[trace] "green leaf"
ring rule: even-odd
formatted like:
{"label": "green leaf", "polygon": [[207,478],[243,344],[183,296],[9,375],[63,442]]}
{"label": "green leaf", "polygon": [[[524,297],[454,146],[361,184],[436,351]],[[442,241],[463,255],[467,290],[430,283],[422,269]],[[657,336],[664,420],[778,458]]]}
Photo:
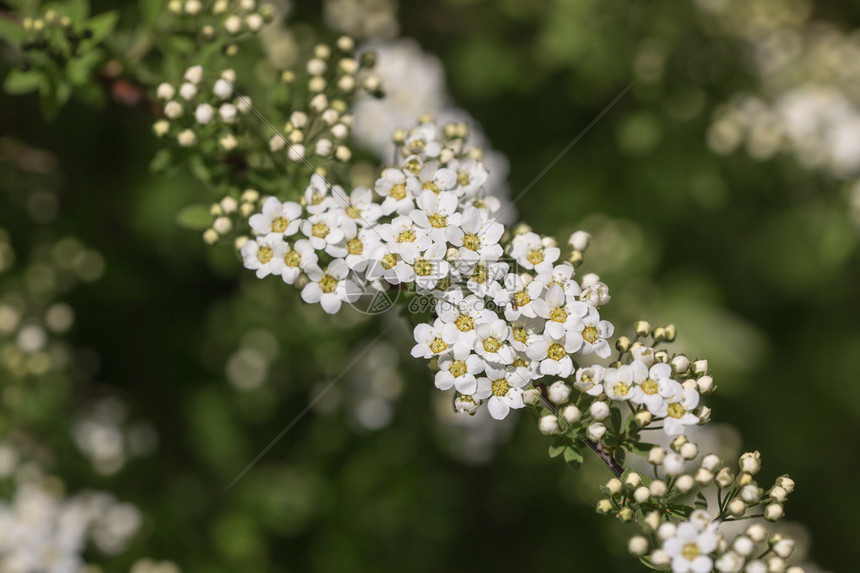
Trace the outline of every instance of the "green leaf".
{"label": "green leaf", "polygon": [[78,58],[71,60],[68,64],[66,70],[66,76],[72,85],[81,86],[89,83],[92,76],[91,72],[94,67],[98,65],[102,58],[101,50],[93,50]]}
{"label": "green leaf", "polygon": [[650,451],[655,445],[650,443],[642,442],[625,442],[625,447],[630,450],[630,451],[640,455],[647,455]]}
{"label": "green leaf", "polygon": [[9,19],[4,18],[0,18],[0,39],[16,47],[20,47],[27,34],[25,30],[15,22]]}
{"label": "green leaf", "polygon": [[697,509],[701,509],[705,510],[708,508],[708,504],[707,500],[704,495],[701,491],[699,491],[694,502],[694,507]]}
{"label": "green leaf", "polygon": [[622,430],[622,415],[620,407],[616,403],[612,403],[610,407],[610,420],[613,428],[616,432],[620,433]]}
{"label": "green leaf", "polygon": [[671,516],[679,517],[688,518],[692,512],[694,508],[688,506],[677,504],[669,504],[667,508]]}
{"label": "green leaf", "polygon": [[193,155],[189,161],[189,166],[193,175],[205,183],[209,183],[211,180],[211,176],[210,169],[205,164],[203,158],[199,155]]}
{"label": "green leaf", "polygon": [[564,459],[567,464],[574,468],[578,470],[581,466],[583,462],[583,457],[580,451],[574,447],[568,446],[564,451]]}
{"label": "green leaf", "polygon": [[63,4],[60,10],[72,20],[72,22],[77,23],[83,22],[90,15],[90,5],[88,0],[69,0]]}
{"label": "green leaf", "polygon": [[626,458],[626,452],[624,448],[618,447],[620,448],[615,449],[613,453],[614,458],[618,464],[623,466]]}
{"label": "green leaf", "polygon": [[550,458],[554,458],[557,457],[563,453],[567,447],[566,441],[561,439],[556,439],[550,444],[548,453]]}
{"label": "green leaf", "polygon": [[6,77],[3,87],[4,91],[11,95],[19,95],[28,93],[36,90],[40,88],[45,78],[39,71],[35,70],[24,71],[13,69]]}
{"label": "green leaf", "polygon": [[155,155],[150,163],[150,169],[155,172],[160,172],[170,167],[173,162],[173,157],[171,151],[168,149],[160,149]]}
{"label": "green leaf", "polygon": [[204,230],[211,226],[212,222],[212,217],[210,213],[210,206],[203,204],[193,204],[185,207],[178,212],[176,216],[176,221],[179,226],[191,230]]}
{"label": "green leaf", "polygon": [[89,20],[87,24],[92,31],[92,36],[91,41],[95,43],[99,43],[112,32],[119,18],[119,14],[115,9],[98,15]]}
{"label": "green leaf", "polygon": [[139,0],[138,3],[142,19],[144,23],[151,26],[156,22],[159,16],[163,12],[164,6],[164,0]]}

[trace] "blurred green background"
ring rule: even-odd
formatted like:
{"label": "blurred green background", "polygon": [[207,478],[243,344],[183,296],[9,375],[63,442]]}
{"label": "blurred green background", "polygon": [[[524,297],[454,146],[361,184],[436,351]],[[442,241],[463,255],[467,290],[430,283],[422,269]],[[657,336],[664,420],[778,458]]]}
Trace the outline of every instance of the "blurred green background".
{"label": "blurred green background", "polygon": [[[107,571],[120,570],[140,554],[173,559],[187,571],[584,571],[635,571],[641,567],[624,552],[630,530],[594,513],[598,484],[611,476],[599,462],[590,459],[579,475],[546,456],[547,441],[525,418],[498,435],[450,421],[421,362],[408,358],[409,334],[397,318],[328,317],[306,306],[277,280],[258,281],[241,268],[228,245],[212,249],[173,221],[181,206],[208,199],[202,185],[189,177],[153,177],[147,166],[157,148],[146,113],[114,103],[97,110],[72,102],[54,123],[41,121],[36,97],[0,98],[2,135],[55,155],[60,215],[48,224],[22,219],[20,206],[34,185],[4,172],[1,222],[24,259],[38,236],[74,236],[104,255],[105,275],[65,296],[78,315],[71,342],[98,353],[97,373],[74,381],[71,402],[79,410],[98,397],[117,396],[159,433],[159,448],[108,477],[97,474],[62,433],[62,420],[32,429],[50,440],[57,458],[53,469],[74,489],[100,486],[141,507],[147,524],[125,556],[104,561]],[[800,166],[790,154],[759,162],[743,151],[718,156],[708,148],[707,134],[717,108],[738,93],[763,89],[750,64],[751,48],[689,2],[450,0],[442,2],[403,1],[397,14],[402,36],[411,37],[443,60],[451,98],[480,122],[494,147],[509,157],[511,191],[516,195],[632,81],[635,86],[516,204],[522,218],[539,232],[563,237],[579,227],[595,235],[583,270],[598,272],[614,293],[607,315],[621,330],[638,318],[678,325],[680,346],[694,356],[709,358],[719,391],[709,399],[715,422],[737,428],[720,431],[731,446],[762,450],[765,477],[789,472],[798,484],[786,510],[812,534],[811,557],[823,570],[853,572],[857,562],[855,520],[860,504],[850,485],[860,466],[856,437],[860,434],[860,290],[859,226],[850,213],[845,181]],[[229,491],[223,490],[385,326],[390,332]],[[860,4],[827,0],[809,6],[809,14],[847,32],[860,26]],[[295,2],[293,20],[320,23],[321,5]],[[767,6],[804,6],[772,0]]]}

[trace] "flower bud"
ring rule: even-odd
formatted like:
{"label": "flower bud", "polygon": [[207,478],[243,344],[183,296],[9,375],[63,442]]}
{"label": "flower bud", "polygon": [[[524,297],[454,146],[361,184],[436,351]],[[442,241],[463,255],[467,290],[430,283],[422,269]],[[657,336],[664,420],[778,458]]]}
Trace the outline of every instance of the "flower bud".
{"label": "flower bud", "polygon": [[767,560],[767,569],[768,573],[784,573],[786,565],[784,560],[777,556],[770,556]]}
{"label": "flower bud", "polygon": [[613,506],[609,499],[602,499],[598,501],[596,509],[597,512],[603,514],[607,514],[613,510]]}
{"label": "flower bud", "polygon": [[667,567],[671,564],[672,560],[668,553],[661,549],[658,549],[652,553],[651,557],[651,561],[655,566],[663,568]]}
{"label": "flower bud", "polygon": [[697,388],[700,394],[706,394],[710,393],[713,389],[713,380],[711,376],[701,376],[696,382]]}
{"label": "flower bud", "polygon": [[687,460],[691,460],[698,455],[698,445],[692,442],[687,442],[681,446],[679,452],[682,457]]}
{"label": "flower bud", "polygon": [[176,89],[169,83],[161,83],[158,87],[156,93],[157,98],[161,100],[170,100],[174,97]]}
{"label": "flower bud", "polygon": [[622,522],[630,522],[632,519],[634,514],[632,509],[628,507],[624,507],[617,515]]}
{"label": "flower bud", "polygon": [[203,239],[207,244],[212,245],[217,242],[219,237],[218,232],[211,228],[206,230],[203,234]]}
{"label": "flower bud", "polygon": [[[738,536],[734,541],[732,545],[733,550],[740,555],[745,557],[750,555],[754,551],[756,543],[748,537],[744,536]],[[737,500],[736,497],[733,501]]]}
{"label": "flower bud", "polygon": [[795,549],[795,543],[793,539],[783,538],[775,543],[773,546],[773,550],[775,554],[784,559],[789,558],[793,553]]}
{"label": "flower bud", "polygon": [[776,481],[776,485],[782,487],[787,493],[791,493],[794,490],[795,484],[794,480],[787,475],[779,476]]}
{"label": "flower bud", "polygon": [[662,447],[658,446],[654,446],[649,450],[647,459],[650,464],[655,465],[661,465],[666,457],[666,451]]}
{"label": "flower bud", "polygon": [[153,133],[158,137],[163,137],[169,130],[170,125],[168,121],[164,120],[159,120],[154,123],[153,128]]}
{"label": "flower bud", "polygon": [[789,567],[786,571],[786,573],[805,573],[805,571],[802,567],[798,566],[791,566],[793,567]]}
{"label": "flower bud", "polygon": [[728,509],[731,514],[736,517],[742,516],[746,510],[746,505],[742,499],[736,497],[731,500],[728,505]]}
{"label": "flower bud", "polygon": [[634,420],[640,427],[644,427],[648,425],[652,420],[652,414],[647,410],[641,410],[634,415]]}
{"label": "flower bud", "polygon": [[635,472],[630,472],[625,478],[625,483],[631,487],[636,488],[640,486],[642,482],[641,476]]}
{"label": "flower bud", "polygon": [[633,495],[635,500],[639,503],[644,503],[648,501],[651,497],[651,493],[649,488],[644,486],[640,486],[635,490]]}
{"label": "flower bud", "polygon": [[664,473],[668,476],[677,476],[683,472],[685,461],[680,455],[674,453],[670,453],[666,455],[662,465]]}
{"label": "flower bud", "polygon": [[661,520],[659,511],[654,510],[647,515],[644,520],[644,524],[652,531],[656,531],[659,527]]}
{"label": "flower bud", "polygon": [[730,486],[734,481],[734,476],[731,472],[728,467],[722,467],[717,473],[715,477],[715,481],[720,488],[726,488]]}
{"label": "flower bud", "polygon": [[214,115],[214,111],[212,107],[208,104],[199,104],[195,111],[195,118],[198,123],[205,125],[211,122]]}
{"label": "flower bud", "polygon": [[197,94],[197,87],[193,84],[185,82],[181,85],[179,91],[180,96],[187,101],[193,99]]}
{"label": "flower bud", "polygon": [[619,478],[611,478],[606,484],[606,488],[608,492],[612,495],[616,495],[622,491],[623,485]]}
{"label": "flower bud", "polygon": [[739,466],[741,471],[754,475],[758,473],[761,468],[760,457],[760,452],[756,451],[754,452],[747,452],[742,455],[739,460]]}
{"label": "flower bud", "polygon": [[215,219],[213,223],[213,228],[219,235],[223,235],[230,232],[232,229],[232,221],[227,217],[222,216]]}
{"label": "flower bud", "polygon": [[707,486],[713,481],[714,477],[713,473],[705,469],[700,467],[693,476],[697,484],[701,486]]}
{"label": "flower bud", "polygon": [[337,147],[335,151],[335,155],[336,159],[342,162],[346,162],[350,160],[352,156],[352,151],[347,147],[342,145]]}
{"label": "flower bud", "polygon": [[764,518],[769,521],[776,521],[784,516],[784,510],[782,504],[776,502],[770,504],[765,507],[764,512]]}
{"label": "flower bud", "polygon": [[701,467],[709,471],[713,472],[719,467],[720,461],[719,457],[714,454],[708,454],[702,459]]}
{"label": "flower bud", "polygon": [[560,405],[567,402],[571,393],[571,389],[564,381],[558,380],[550,385],[548,389],[548,399],[555,404]]}
{"label": "flower bud", "polygon": [[541,394],[539,390],[535,388],[529,388],[523,392],[522,398],[525,405],[535,405],[541,402]]}
{"label": "flower bud", "polygon": [[245,244],[250,239],[246,236],[240,236],[235,239],[234,243],[234,247],[236,251],[240,251]]}
{"label": "flower bud", "polygon": [[694,480],[692,476],[688,474],[683,474],[676,479],[675,485],[681,493],[687,493],[693,488],[695,484]]}
{"label": "flower bud", "polygon": [[642,556],[648,551],[649,545],[647,540],[645,537],[637,535],[630,539],[628,545],[628,549],[630,553],[636,556]]}
{"label": "flower bud", "polygon": [[581,416],[581,411],[574,405],[570,404],[561,409],[560,415],[569,423],[574,423],[580,420]]}
{"label": "flower bud", "polygon": [[305,146],[301,144],[295,144],[290,147],[287,153],[287,156],[291,161],[296,162],[300,161],[305,155]]}
{"label": "flower bud", "polygon": [[759,524],[753,524],[747,528],[745,534],[757,543],[759,543],[765,540],[767,536],[767,530],[763,525]]}
{"label": "flower bud", "polygon": [[769,497],[774,500],[780,502],[784,502],[787,497],[787,493],[784,488],[778,486],[774,486],[768,493]]}
{"label": "flower bud", "polygon": [[609,406],[606,402],[600,401],[596,401],[590,406],[589,411],[592,417],[596,420],[603,420],[610,416],[610,410]]}
{"label": "flower bud", "polygon": [[185,147],[189,147],[195,144],[197,140],[196,134],[190,129],[186,129],[178,134],[177,139],[179,145]]}
{"label": "flower bud", "polygon": [[660,525],[657,531],[658,538],[664,541],[674,537],[677,531],[677,527],[674,523],[670,522],[665,522]]}
{"label": "flower bud", "polygon": [[677,355],[672,359],[671,364],[673,368],[676,373],[681,374],[686,373],[689,369],[691,364],[689,359],[685,356],[681,355]]}
{"label": "flower bud", "polygon": [[182,105],[178,102],[174,101],[170,101],[165,104],[164,111],[166,117],[170,119],[177,119],[182,116],[184,111]]}
{"label": "flower bud", "polygon": [[629,351],[631,346],[631,342],[629,338],[625,336],[620,336],[617,340],[615,344],[616,349],[620,352],[625,353]]}
{"label": "flower bud", "polygon": [[667,486],[665,482],[661,480],[653,480],[649,485],[649,489],[652,496],[659,498],[665,496],[668,490]]}
{"label": "flower bud", "polygon": [[587,431],[587,435],[590,440],[594,441],[598,441],[603,437],[606,432],[606,426],[598,422],[599,423],[594,423],[588,426]]}
{"label": "flower bud", "polygon": [[548,435],[556,433],[558,430],[558,421],[556,416],[551,414],[543,416],[539,420],[539,430],[544,434]]}
{"label": "flower bud", "polygon": [[634,323],[634,330],[638,336],[643,337],[650,335],[652,328],[651,324],[646,321],[638,321]]}
{"label": "flower bud", "polygon": [[584,252],[587,248],[589,244],[591,236],[589,233],[580,230],[571,234],[568,240],[568,243],[574,250]]}
{"label": "flower bud", "polygon": [[759,488],[753,484],[748,484],[743,486],[740,493],[741,498],[748,504],[752,504],[757,502],[760,500],[761,496]]}

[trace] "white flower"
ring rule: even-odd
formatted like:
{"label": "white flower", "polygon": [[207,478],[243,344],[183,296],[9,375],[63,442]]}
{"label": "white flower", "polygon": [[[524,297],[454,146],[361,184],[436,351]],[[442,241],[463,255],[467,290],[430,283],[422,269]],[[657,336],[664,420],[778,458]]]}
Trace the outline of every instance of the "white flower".
{"label": "white flower", "polygon": [[436,312],[440,319],[457,342],[469,348],[473,347],[477,336],[475,329],[479,324],[489,322],[495,319],[496,315],[485,307],[483,300],[473,295],[465,296],[461,294],[452,294],[448,300],[442,299],[436,302]]}
{"label": "white flower", "polygon": [[388,249],[393,253],[399,254],[406,262],[411,264],[418,256],[426,251],[433,243],[428,230],[416,226],[411,218],[402,215],[394,218],[389,224],[383,224],[376,227],[377,232],[387,243]]}
{"label": "white flower", "polygon": [[225,123],[234,123],[237,113],[236,107],[232,104],[228,103],[225,103],[220,106],[218,111],[221,118]]}
{"label": "white flower", "polygon": [[716,560],[715,565],[716,570],[722,573],[739,573],[744,564],[744,558],[732,551],[730,551],[725,553]]}
{"label": "white flower", "polygon": [[614,327],[609,321],[601,320],[596,309],[591,308],[584,317],[574,320],[571,328],[568,332],[568,337],[573,348],[572,352],[578,351],[585,355],[593,353],[602,358],[608,357],[611,351],[607,338],[613,335]]}
{"label": "white flower", "polygon": [[573,370],[573,364],[569,354],[575,351],[574,346],[570,343],[569,336],[562,338],[554,337],[545,332],[529,346],[526,352],[529,358],[540,362],[539,372],[544,375],[556,376],[564,378],[570,375]]}
{"label": "white flower", "polygon": [[560,285],[554,283],[542,297],[546,304],[539,309],[543,318],[547,319],[545,326],[545,331],[558,338],[563,337],[568,330],[573,330],[589,311],[589,306],[581,302],[568,302],[563,289]]}
{"label": "white flower", "polygon": [[541,272],[535,276],[534,281],[541,283],[548,289],[554,285],[560,286],[563,290],[565,296],[569,302],[575,302],[582,291],[580,285],[574,278],[575,270],[571,264],[567,263],[563,263],[557,265],[548,271]]}
{"label": "white flower", "polygon": [[512,409],[524,408],[523,395],[523,387],[527,382],[520,379],[508,371],[504,369],[487,366],[485,372],[486,376],[478,379],[478,388],[475,396],[481,399],[489,399],[487,404],[488,410],[493,418],[499,420],[504,419]]}
{"label": "white flower", "polygon": [[606,372],[602,366],[597,365],[580,368],[576,371],[574,386],[579,390],[586,393],[591,396],[597,396],[603,392],[604,388],[602,383]]}
{"label": "white flower", "polygon": [[666,399],[680,391],[680,384],[671,378],[672,370],[668,364],[660,363],[653,364],[650,369],[642,360],[634,359],[629,366],[633,381],[636,385],[631,398],[631,403],[644,405],[653,415],[661,415],[667,404]]}
{"label": "white flower", "polygon": [[471,348],[459,345],[455,345],[452,351],[440,357],[438,363],[441,370],[435,374],[435,386],[441,390],[447,390],[454,386],[461,394],[472,395],[477,391],[477,382],[476,375],[484,371],[485,363],[480,357],[471,353]]}
{"label": "white flower", "polygon": [[678,383],[679,392],[673,396],[667,399],[667,402],[660,411],[653,413],[657,416],[665,416],[663,423],[663,428],[665,433],[670,436],[675,436],[685,433],[685,426],[698,424],[699,418],[690,411],[697,406],[699,401],[699,395],[697,391],[692,389],[682,387]]}
{"label": "white flower", "polygon": [[294,284],[296,280],[303,270],[316,266],[318,262],[318,257],[314,249],[307,240],[299,239],[291,248],[289,244],[285,242],[275,247],[275,256],[280,258],[283,262],[283,267],[280,272],[283,281],[287,284]]}
{"label": "white flower", "polygon": [[194,98],[197,94],[197,87],[193,84],[185,82],[181,85],[179,91],[180,96],[184,99],[188,101]]}
{"label": "white flower", "polygon": [[313,215],[306,219],[301,221],[300,226],[301,231],[308,239],[312,247],[317,250],[325,250],[325,252],[334,257],[346,257],[347,251],[344,241],[344,233],[340,227],[342,223],[336,216],[327,215]]}
{"label": "white flower", "polygon": [[515,321],[521,317],[534,318],[538,316],[546,316],[549,311],[547,304],[541,297],[543,285],[534,281],[527,284],[520,275],[511,273],[504,278],[504,289],[499,291],[494,301],[496,304],[505,308],[505,318],[510,321]]}
{"label": "white flower", "polygon": [[437,157],[441,151],[441,147],[437,139],[437,127],[432,123],[428,122],[417,126],[408,132],[405,142],[405,147],[412,153],[419,153],[427,157]]}
{"label": "white flower", "polygon": [[688,521],[678,525],[673,536],[663,542],[662,548],[671,558],[672,573],[708,573],[712,571],[713,561],[710,555],[717,547],[718,538],[715,532],[715,526],[709,525],[703,528],[698,524]]}
{"label": "white flower", "polygon": [[243,246],[240,252],[245,267],[251,270],[255,270],[258,278],[263,278],[271,274],[277,274],[281,272],[281,268],[283,264],[283,259],[275,257],[275,250],[280,249],[283,242],[280,236],[274,235],[258,236],[255,240],[249,240]]}
{"label": "white flower", "polygon": [[396,212],[400,214],[408,214],[414,207],[414,201],[415,193],[419,190],[418,181],[411,177],[408,182],[406,175],[398,169],[388,168],[383,171],[380,178],[375,181],[375,191],[385,198],[381,205],[383,213],[387,215]]}
{"label": "white flower", "polygon": [[485,322],[477,325],[475,331],[477,335],[474,344],[474,348],[475,352],[487,361],[497,364],[504,365],[512,363],[515,357],[513,349],[507,342],[509,335],[510,329],[507,323],[501,319],[497,319],[490,322]]}
{"label": "white flower", "polygon": [[480,260],[493,261],[497,260],[503,253],[502,247],[498,243],[504,231],[504,226],[498,222],[486,220],[481,211],[473,207],[467,207],[463,212],[460,226],[448,226],[446,230],[446,237],[451,244],[459,247],[461,259],[472,260],[476,263]]}
{"label": "white flower", "polygon": [[548,247],[544,246],[540,236],[532,232],[527,233],[515,236],[512,241],[511,256],[524,268],[529,270],[534,269],[538,272],[552,271],[553,263],[558,260],[561,250],[557,247]]}
{"label": "white flower", "polygon": [[324,271],[317,266],[312,266],[307,269],[306,273],[310,281],[303,289],[301,295],[304,301],[312,304],[319,302],[326,313],[333,314],[339,311],[343,302],[353,302],[357,299],[360,292],[359,287],[350,288],[349,282],[346,278],[349,270],[345,262],[341,259],[334,259]]}
{"label": "white flower", "polygon": [[371,190],[365,187],[356,187],[348,197],[345,195],[340,187],[335,186],[333,191],[334,195],[333,210],[360,226],[373,226],[382,215],[382,210],[380,206],[373,201],[373,194]]}
{"label": "white flower", "polygon": [[609,399],[621,401],[625,401],[631,399],[635,393],[635,388],[633,383],[634,375],[634,369],[629,365],[622,365],[617,368],[608,368],[605,375],[604,388],[606,394]]}
{"label": "white flower", "polygon": [[418,183],[419,190],[417,195],[426,191],[430,191],[436,194],[452,190],[456,184],[456,174],[451,170],[447,168],[440,168],[438,162],[433,161],[423,165],[416,176]]}
{"label": "white flower", "polygon": [[165,100],[170,100],[174,97],[176,90],[171,84],[167,83],[161,83],[157,89],[156,95],[158,99]]}
{"label": "white flower", "polygon": [[448,192],[435,193],[430,190],[423,190],[416,200],[417,209],[412,210],[409,215],[418,227],[427,229],[432,239],[436,242],[444,243],[446,230],[449,226],[457,226],[460,222],[460,214],[456,212],[458,202],[455,194]]}
{"label": "white flower", "polygon": [[326,212],[333,203],[333,199],[329,195],[329,186],[325,180],[318,174],[314,174],[311,178],[310,184],[306,189],[304,194],[305,204],[307,211],[312,214],[320,214]]}
{"label": "white flower", "polygon": [[182,104],[176,101],[170,101],[165,104],[164,111],[166,117],[173,120],[177,119],[183,115],[184,111]]}
{"label": "white flower", "polygon": [[456,175],[457,191],[459,195],[470,195],[477,191],[487,180],[488,176],[488,172],[483,163],[472,158],[468,158],[464,160],[454,160],[449,163],[449,168],[454,171]]}
{"label": "white flower", "polygon": [[444,328],[445,324],[441,319],[437,319],[432,326],[424,323],[416,325],[413,334],[416,344],[411,351],[413,357],[421,357],[427,359],[437,356],[451,349],[456,341],[456,335],[451,331]]}
{"label": "white flower", "polygon": [[587,285],[582,290],[580,297],[581,300],[591,303],[593,306],[598,307],[607,304],[611,299],[607,285],[598,281]]}
{"label": "white flower", "polygon": [[291,236],[297,232],[301,223],[302,207],[294,202],[286,202],[282,203],[275,197],[268,197],[264,202],[260,213],[256,213],[249,218],[249,225],[257,234],[266,235]]}

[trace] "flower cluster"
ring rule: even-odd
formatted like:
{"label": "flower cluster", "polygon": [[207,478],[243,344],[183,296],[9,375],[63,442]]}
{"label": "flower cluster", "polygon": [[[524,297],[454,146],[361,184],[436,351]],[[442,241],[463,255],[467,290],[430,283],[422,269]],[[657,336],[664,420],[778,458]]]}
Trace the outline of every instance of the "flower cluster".
{"label": "flower cluster", "polygon": [[198,32],[201,38],[208,42],[218,41],[227,42],[252,34],[258,33],[266,23],[271,22],[275,14],[273,6],[266,3],[259,3],[255,0],[170,0],[167,4],[167,10],[178,18],[171,23],[177,30]]}
{"label": "flower cluster", "polygon": [[241,95],[235,90],[236,76],[234,70],[224,70],[216,80],[206,78],[202,67],[198,65],[188,68],[183,77],[183,82],[176,86],[166,82],[159,85],[156,94],[158,100],[164,102],[163,111],[165,118],[155,122],[152,129],[157,136],[175,138],[181,147],[190,147],[200,145],[207,146],[217,141],[217,149],[222,152],[229,153],[239,146],[240,122],[241,116],[251,111],[251,101],[249,97]]}

